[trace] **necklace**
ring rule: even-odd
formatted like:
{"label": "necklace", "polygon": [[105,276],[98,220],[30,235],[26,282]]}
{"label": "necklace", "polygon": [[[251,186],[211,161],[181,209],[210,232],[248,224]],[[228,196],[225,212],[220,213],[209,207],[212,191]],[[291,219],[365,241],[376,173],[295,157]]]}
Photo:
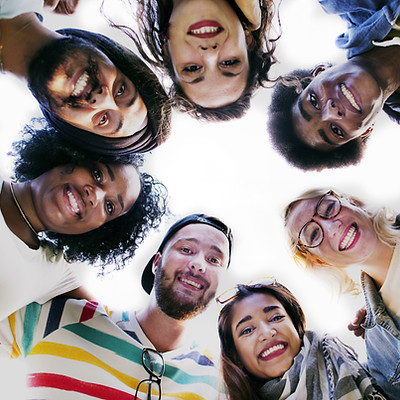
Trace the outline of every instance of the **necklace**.
{"label": "necklace", "polygon": [[34,228],[28,219],[26,215],[22,209],[17,199],[14,191],[13,184],[14,183],[10,182],[10,188],[13,200],[18,209],[20,214],[30,229],[35,235],[36,236],[38,236],[38,233]]}

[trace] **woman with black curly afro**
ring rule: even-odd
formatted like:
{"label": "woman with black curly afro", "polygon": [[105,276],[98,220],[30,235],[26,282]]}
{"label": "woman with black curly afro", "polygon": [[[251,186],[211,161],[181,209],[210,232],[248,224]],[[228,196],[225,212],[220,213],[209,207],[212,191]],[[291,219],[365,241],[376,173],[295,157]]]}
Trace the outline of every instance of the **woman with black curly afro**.
{"label": "woman with black curly afro", "polygon": [[[73,290],[80,285],[75,276],[76,262],[85,262],[98,265],[103,270],[107,264],[114,263],[120,268],[127,259],[131,257],[150,229],[158,227],[166,210],[167,188],[148,174],[138,171],[144,160],[141,155],[133,154],[114,156],[101,156],[83,150],[66,141],[52,128],[46,125],[43,120],[38,120],[35,125],[25,127],[22,139],[13,144],[15,182],[3,182],[0,197],[2,240],[2,260],[0,269],[6,269],[2,275],[9,276],[0,295],[0,319],[32,301],[44,302],[56,295]],[[15,290],[12,276],[17,276],[18,286],[25,289]]]}

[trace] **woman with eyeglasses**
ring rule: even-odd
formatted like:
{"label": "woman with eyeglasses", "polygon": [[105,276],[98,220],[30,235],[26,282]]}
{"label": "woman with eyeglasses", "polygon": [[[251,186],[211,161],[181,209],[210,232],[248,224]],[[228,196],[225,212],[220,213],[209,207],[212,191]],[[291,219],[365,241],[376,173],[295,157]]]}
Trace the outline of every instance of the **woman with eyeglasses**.
{"label": "woman with eyeglasses", "polygon": [[216,299],[223,305],[219,318],[219,333],[221,344],[221,359],[223,375],[227,392],[230,400],[325,399],[382,399],[386,398],[375,389],[368,373],[358,361],[353,351],[337,339],[332,337],[305,330],[305,317],[299,302],[287,288],[274,280],[260,284],[238,285],[235,289],[235,293],[226,297],[222,295]]}
{"label": "woman with eyeglasses", "polygon": [[400,376],[398,372],[400,365],[400,297],[398,293],[400,285],[400,231],[395,212],[384,207],[376,209],[368,206],[354,197],[329,190],[318,189],[305,192],[287,206],[284,213],[285,226],[292,254],[296,262],[307,269],[311,269],[317,272],[329,272],[329,277],[335,276],[339,279],[341,292],[356,292],[356,285],[347,275],[345,267],[359,265],[361,273],[361,285],[365,300],[366,309],[360,311],[349,327],[358,336],[365,335],[369,370],[390,398],[400,398]]}

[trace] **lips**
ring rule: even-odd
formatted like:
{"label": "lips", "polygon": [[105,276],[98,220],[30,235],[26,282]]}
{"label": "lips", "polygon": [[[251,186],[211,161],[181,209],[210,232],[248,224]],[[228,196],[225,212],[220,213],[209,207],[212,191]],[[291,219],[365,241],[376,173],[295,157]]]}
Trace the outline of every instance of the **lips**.
{"label": "lips", "polygon": [[353,223],[346,229],[341,238],[339,244],[339,251],[343,251],[348,250],[354,247],[358,240],[360,236],[360,231],[359,233],[358,227],[356,223]]}
{"label": "lips", "polygon": [[358,113],[361,113],[361,108],[355,96],[351,90],[343,83],[340,83],[339,86],[341,92],[350,105],[352,109]]}
{"label": "lips", "polygon": [[197,290],[202,290],[206,287],[205,282],[203,282],[199,279],[189,275],[180,275],[182,276],[178,276],[178,281],[180,282],[186,287]]}
{"label": "lips", "polygon": [[83,210],[83,203],[81,198],[79,194],[74,188],[69,185],[66,185],[64,189],[64,200],[66,207],[70,214],[74,215],[75,216],[81,217]]}
{"label": "lips", "polygon": [[266,361],[270,360],[279,356],[285,352],[288,345],[288,343],[284,342],[276,342],[265,348],[259,353],[258,358],[262,360],[262,361]]}
{"label": "lips", "polygon": [[86,97],[88,93],[92,90],[92,88],[89,71],[85,70],[84,70],[79,72],[75,78],[75,82],[73,85],[73,90],[71,93],[70,97],[74,98],[76,100],[82,99]]}
{"label": "lips", "polygon": [[205,39],[214,37],[221,33],[224,29],[218,22],[209,20],[204,20],[193,24],[189,26],[187,34],[201,39]]}

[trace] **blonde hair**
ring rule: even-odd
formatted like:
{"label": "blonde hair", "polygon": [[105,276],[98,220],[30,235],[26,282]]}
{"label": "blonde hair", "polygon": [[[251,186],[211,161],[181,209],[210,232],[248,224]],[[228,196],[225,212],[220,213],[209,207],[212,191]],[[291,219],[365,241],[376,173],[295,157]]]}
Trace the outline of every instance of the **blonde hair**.
{"label": "blonde hair", "polygon": [[[284,208],[283,216],[286,235],[290,251],[296,264],[305,270],[309,270],[313,272],[331,276],[336,280],[340,293],[352,293],[356,294],[359,292],[358,285],[352,280],[343,266],[329,264],[322,259],[314,255],[305,247],[298,247],[298,237],[293,235],[288,226],[288,220],[294,208],[300,201],[319,198],[328,192],[330,189],[313,189],[305,192],[299,196]],[[371,219],[374,230],[379,240],[389,246],[394,247],[400,239],[400,230],[394,225],[396,221],[396,212],[390,208],[384,207],[369,207],[362,201],[355,197],[333,190],[342,198],[346,199],[351,203],[363,209]]]}

